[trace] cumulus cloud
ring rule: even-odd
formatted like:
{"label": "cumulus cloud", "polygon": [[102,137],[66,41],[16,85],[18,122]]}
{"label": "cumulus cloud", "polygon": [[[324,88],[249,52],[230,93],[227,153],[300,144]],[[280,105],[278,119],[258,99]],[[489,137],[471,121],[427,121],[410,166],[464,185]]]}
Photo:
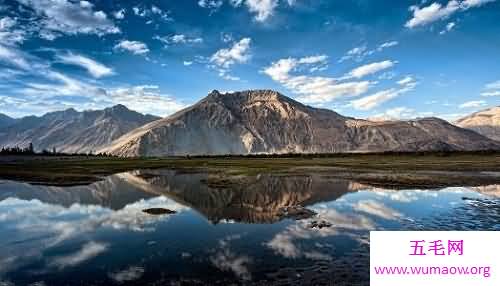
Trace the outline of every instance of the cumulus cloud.
{"label": "cumulus cloud", "polygon": [[114,49],[117,50],[127,51],[132,53],[136,55],[141,55],[145,54],[149,52],[149,50],[146,44],[138,41],[121,40],[119,43],[115,45]]}
{"label": "cumulus cloud", "polygon": [[281,59],[273,63],[262,71],[274,80],[280,83],[293,92],[299,95],[299,100],[309,103],[322,103],[331,101],[342,96],[355,96],[366,92],[372,83],[368,81],[340,82],[336,78],[306,75],[295,75],[291,73],[303,71],[305,67],[309,73],[316,71],[318,66],[325,66],[327,61],[328,57],[324,55],[310,57]]}
{"label": "cumulus cloud", "polygon": [[209,9],[213,12],[217,11],[223,4],[223,1],[221,0],[199,0],[198,3],[199,6],[203,8]]}
{"label": "cumulus cloud", "polygon": [[486,105],[486,102],[482,100],[476,100],[474,101],[470,101],[462,103],[464,104],[459,105],[459,108],[463,109],[466,108],[477,108],[482,107]]}
{"label": "cumulus cloud", "polygon": [[374,93],[374,94],[351,101],[351,105],[356,109],[361,110],[369,110],[374,108],[386,102],[410,91],[414,90],[417,84],[417,82],[411,77],[406,77],[396,83],[400,86],[384,90]]}
{"label": "cumulus cloud", "polygon": [[263,22],[267,20],[269,17],[273,15],[274,11],[278,4],[278,0],[246,0],[245,4],[250,12],[255,13],[255,20],[259,22]]}
{"label": "cumulus cloud", "polygon": [[119,33],[120,29],[108,18],[105,12],[94,10],[94,5],[87,1],[81,1],[77,2],[66,0],[60,0],[56,1],[48,0],[16,0],[32,10],[38,19],[34,21],[39,27],[41,36],[49,40],[54,39],[62,35],[91,34],[102,35]]}
{"label": "cumulus cloud", "polygon": [[219,248],[214,255],[210,257],[210,260],[213,265],[222,271],[231,271],[238,277],[245,280],[251,280],[251,275],[247,265],[252,264],[252,259],[245,255],[238,255],[230,249],[230,241],[241,238],[238,236],[234,236],[223,239],[219,241]]}
{"label": "cumulus cloud", "polygon": [[[321,238],[330,238],[334,236],[341,235],[350,236],[354,238],[359,237],[359,230],[371,230],[375,229],[375,225],[370,219],[363,215],[355,212],[348,214],[341,213],[333,208],[326,208],[318,207],[313,210],[318,213],[317,217],[298,221],[294,224],[287,227],[286,230],[277,234],[269,241],[264,244],[267,247],[272,250],[277,254],[287,258],[300,258],[302,257],[315,260],[329,260],[332,258],[327,255],[319,255],[320,251],[305,249],[308,244],[300,243],[300,240],[316,239]],[[308,226],[312,220],[323,220],[332,224],[331,227],[319,229],[312,229]]]}
{"label": "cumulus cloud", "polygon": [[230,48],[221,49],[212,55],[209,60],[212,66],[218,70],[221,77],[228,79],[238,79],[233,77],[228,74],[232,66],[236,64],[240,64],[245,63],[249,61],[251,57],[250,49],[251,39],[249,38],[243,38],[238,42],[234,43]]}
{"label": "cumulus cloud", "polygon": [[174,20],[170,17],[170,13],[167,11],[165,11],[158,7],[158,6],[153,5],[149,8],[144,6],[139,7],[139,6],[132,7],[132,12],[137,16],[143,18],[149,18],[149,20],[147,21],[147,25],[148,24],[152,23],[155,18],[158,18],[164,21],[170,21]]}
{"label": "cumulus cloud", "polygon": [[94,60],[79,54],[67,53],[69,54],[61,54],[56,57],[62,62],[66,64],[75,65],[83,68],[87,70],[89,74],[96,78],[99,78],[107,76],[113,75],[114,73],[112,69]]}
{"label": "cumulus cloud", "polygon": [[[143,85],[128,87],[101,87],[85,82],[76,79],[61,73],[48,70],[46,76],[47,82],[29,82],[25,83],[26,87],[20,89],[19,93],[24,94],[23,98],[15,102],[8,103],[8,106],[12,106],[21,107],[25,110],[30,110],[35,113],[44,112],[70,107],[76,107],[79,109],[95,109],[117,104],[123,104],[134,110],[144,113],[149,113],[161,116],[166,116],[185,107],[184,104],[174,99],[172,96],[162,93],[159,87],[154,85]],[[67,96],[76,97],[80,99],[77,105],[59,98],[62,96]]]}
{"label": "cumulus cloud", "polygon": [[0,18],[0,43],[4,45],[11,46],[19,44],[25,41],[26,37],[26,33],[25,30],[17,28],[17,19],[9,17]]}
{"label": "cumulus cloud", "polygon": [[410,10],[413,14],[411,19],[406,22],[405,26],[408,28],[415,28],[421,26],[425,26],[432,23],[437,21],[446,19],[456,13],[461,11],[465,11],[471,8],[478,7],[488,3],[496,1],[497,0],[450,0],[446,5],[436,2],[434,2],[425,7],[413,6],[410,7]]}
{"label": "cumulus cloud", "polygon": [[121,9],[113,13],[114,18],[120,20],[125,18],[125,11],[126,13],[125,9]]}

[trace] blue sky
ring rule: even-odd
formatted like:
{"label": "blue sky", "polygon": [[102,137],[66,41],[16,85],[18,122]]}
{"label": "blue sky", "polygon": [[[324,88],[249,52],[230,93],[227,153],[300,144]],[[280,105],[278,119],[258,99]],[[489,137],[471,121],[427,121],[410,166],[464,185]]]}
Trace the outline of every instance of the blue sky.
{"label": "blue sky", "polygon": [[120,103],[141,112],[165,116],[199,100],[212,90],[231,91],[250,89],[273,89],[308,105],[332,109],[344,115],[366,118],[406,118],[436,116],[451,119],[491,106],[500,105],[500,24],[500,0],[397,1],[389,0],[171,0],[131,1],[103,0],[87,1],[65,0],[0,0],[0,112],[15,117],[48,112],[72,107],[78,110],[98,109]]}

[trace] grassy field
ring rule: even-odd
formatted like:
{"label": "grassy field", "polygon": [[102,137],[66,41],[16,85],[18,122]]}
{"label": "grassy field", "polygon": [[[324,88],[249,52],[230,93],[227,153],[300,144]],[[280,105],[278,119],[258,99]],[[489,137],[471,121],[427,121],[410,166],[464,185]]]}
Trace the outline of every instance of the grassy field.
{"label": "grassy field", "polygon": [[429,184],[443,185],[452,184],[479,184],[486,179],[490,183],[497,183],[500,179],[498,174],[483,176],[477,172],[500,172],[500,153],[437,153],[433,154],[351,154],[323,156],[319,155],[282,157],[239,157],[169,158],[147,158],[75,157],[11,156],[0,158],[0,178],[44,184],[65,185],[85,184],[99,180],[104,176],[116,173],[139,169],[153,169],[162,168],[175,169],[187,172],[210,172],[228,176],[239,175],[253,175],[265,172],[273,172],[279,174],[319,173],[324,175],[390,185],[411,184],[417,186]]}

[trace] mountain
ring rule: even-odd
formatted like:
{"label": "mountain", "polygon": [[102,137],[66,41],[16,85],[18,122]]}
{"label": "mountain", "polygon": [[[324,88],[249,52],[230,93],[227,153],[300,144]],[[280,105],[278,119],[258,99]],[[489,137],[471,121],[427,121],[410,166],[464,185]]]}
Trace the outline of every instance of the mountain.
{"label": "mountain", "polygon": [[111,142],[122,135],[136,128],[159,118],[151,115],[144,115],[128,109],[122,105],[118,105],[102,110],[87,111],[79,112],[73,109],[48,113],[40,117],[30,116],[19,119],[13,124],[4,128],[0,128],[0,146],[16,146],[23,147],[32,142],[36,150],[49,149],[56,148],[57,151],[71,153],[76,152],[80,153],[94,151]]}
{"label": "mountain", "polygon": [[15,123],[16,119],[10,117],[4,114],[0,113],[0,128],[3,128],[11,125]]}
{"label": "mountain", "polygon": [[456,121],[456,125],[465,128],[476,131],[478,133],[497,141],[500,141],[500,106],[488,109],[477,112]]}
{"label": "mountain", "polygon": [[149,123],[122,136],[101,150],[120,156],[129,156],[204,155],[269,153],[314,153],[404,151],[500,149],[500,144],[471,131],[457,127],[437,118],[427,118],[416,120],[375,122],[345,117],[331,110],[314,108],[302,104],[271,90],[256,90],[230,93],[221,93],[214,91],[197,103],[166,118]]}

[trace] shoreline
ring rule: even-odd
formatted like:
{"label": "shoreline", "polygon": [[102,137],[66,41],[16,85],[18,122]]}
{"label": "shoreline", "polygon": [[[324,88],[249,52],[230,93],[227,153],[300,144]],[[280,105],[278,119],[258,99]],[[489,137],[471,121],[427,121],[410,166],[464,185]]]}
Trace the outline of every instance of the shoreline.
{"label": "shoreline", "polygon": [[272,173],[284,175],[296,175],[314,173],[381,186],[391,186],[396,188],[411,187],[438,187],[456,185],[473,185],[500,184],[500,152],[488,153],[453,153],[374,154],[349,154],[276,156],[270,157],[248,156],[194,157],[146,158],[131,158],[76,156],[0,156],[0,179],[19,181],[35,184],[67,186],[88,184],[101,180],[103,177],[117,173],[141,169],[171,169],[183,172],[205,172],[224,176],[247,175],[257,175],[261,173]]}

